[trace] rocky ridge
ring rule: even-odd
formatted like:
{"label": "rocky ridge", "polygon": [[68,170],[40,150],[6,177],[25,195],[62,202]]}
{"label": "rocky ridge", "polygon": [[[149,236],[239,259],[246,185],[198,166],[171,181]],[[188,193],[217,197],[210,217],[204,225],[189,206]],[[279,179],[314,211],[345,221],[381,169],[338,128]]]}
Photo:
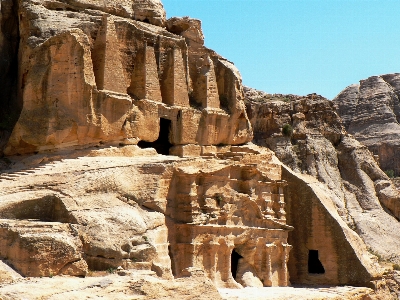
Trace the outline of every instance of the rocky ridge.
{"label": "rocky ridge", "polygon": [[[380,168],[372,153],[364,146],[347,133],[344,125],[335,108],[334,103],[320,96],[313,94],[304,97],[289,95],[278,95],[279,99],[270,100],[264,96],[262,101],[253,98],[258,93],[245,88],[247,100],[247,112],[252,123],[254,132],[254,142],[259,145],[269,147],[282,162],[297,173],[307,174],[317,179],[325,194],[332,199],[335,209],[343,220],[363,239],[372,253],[378,254],[378,257],[395,263],[399,262],[398,244],[400,228],[397,220],[400,216],[400,194],[388,177]],[[286,135],[282,129],[286,125],[290,125],[291,131]]]}
{"label": "rocky ridge", "polygon": [[400,136],[400,127],[399,123],[400,113],[400,104],[399,99],[400,95],[399,82],[400,75],[396,73],[378,76],[373,76],[362,81],[358,84],[351,85],[342,91],[333,101],[338,107],[338,113],[343,119],[347,131],[363,144],[367,146],[370,151],[379,158],[379,163],[381,168],[395,176],[400,174],[399,158],[397,154],[399,146]]}

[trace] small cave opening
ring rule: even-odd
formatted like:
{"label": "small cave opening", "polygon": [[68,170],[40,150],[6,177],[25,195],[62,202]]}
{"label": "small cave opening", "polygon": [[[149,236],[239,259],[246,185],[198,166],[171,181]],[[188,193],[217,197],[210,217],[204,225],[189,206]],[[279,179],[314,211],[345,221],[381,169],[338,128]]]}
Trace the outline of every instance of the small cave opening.
{"label": "small cave opening", "polygon": [[239,259],[244,258],[239,254],[237,253],[235,249],[232,251],[231,258],[231,269],[232,277],[236,280]]}
{"label": "small cave opening", "polygon": [[162,118],[160,120],[160,127],[159,136],[157,140],[153,142],[140,141],[138,144],[139,147],[144,149],[147,148],[154,148],[157,152],[159,154],[165,155],[169,155],[169,151],[172,146],[174,146],[170,143],[169,138],[169,136],[172,124],[170,120],[166,119]]}
{"label": "small cave opening", "polygon": [[319,255],[318,250],[309,250],[308,259],[308,273],[311,274],[324,274],[325,272],[325,270],[320,260],[319,259]]}

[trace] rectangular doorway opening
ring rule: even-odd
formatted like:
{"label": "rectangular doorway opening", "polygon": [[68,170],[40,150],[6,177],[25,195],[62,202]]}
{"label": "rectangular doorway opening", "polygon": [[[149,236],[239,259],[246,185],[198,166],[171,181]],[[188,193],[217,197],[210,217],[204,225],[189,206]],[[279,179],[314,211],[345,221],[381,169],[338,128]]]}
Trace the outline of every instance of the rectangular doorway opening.
{"label": "rectangular doorway opening", "polygon": [[140,141],[138,144],[139,147],[144,149],[145,148],[154,148],[157,152],[159,154],[165,155],[169,155],[169,151],[172,146],[173,146],[170,142],[169,138],[172,125],[172,124],[171,120],[160,118],[160,128],[159,135],[157,140],[153,142]]}
{"label": "rectangular doorway opening", "polygon": [[325,270],[320,260],[319,259],[319,255],[318,250],[309,250],[308,259],[308,273],[311,274],[324,274],[325,272]]}

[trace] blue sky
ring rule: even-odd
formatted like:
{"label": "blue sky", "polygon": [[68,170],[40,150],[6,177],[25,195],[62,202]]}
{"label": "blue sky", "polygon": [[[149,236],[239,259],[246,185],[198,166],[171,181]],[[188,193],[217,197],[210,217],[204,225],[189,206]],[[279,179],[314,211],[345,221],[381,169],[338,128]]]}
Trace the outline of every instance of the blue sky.
{"label": "blue sky", "polygon": [[331,99],[347,86],[373,75],[400,72],[400,0],[161,0],[167,12],[167,18],[175,16],[188,16],[202,20],[206,46],[213,49],[234,63],[241,72],[244,84],[271,93],[289,93],[303,95],[315,92]]}

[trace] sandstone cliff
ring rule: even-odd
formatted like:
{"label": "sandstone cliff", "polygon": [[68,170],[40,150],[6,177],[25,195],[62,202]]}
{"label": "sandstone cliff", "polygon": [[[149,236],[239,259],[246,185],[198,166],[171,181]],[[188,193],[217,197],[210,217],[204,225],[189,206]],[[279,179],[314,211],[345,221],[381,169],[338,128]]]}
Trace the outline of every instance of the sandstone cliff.
{"label": "sandstone cliff", "polygon": [[359,84],[352,85],[343,90],[333,101],[338,107],[338,113],[343,119],[347,131],[363,144],[367,146],[370,151],[379,158],[380,167],[396,176],[400,174],[399,158],[397,153],[400,145],[400,127],[399,123],[400,113],[400,104],[399,100],[400,94],[399,83],[400,73],[377,76],[373,76],[365,80],[361,80]]}
{"label": "sandstone cliff", "polygon": [[21,110],[20,116],[15,108],[16,118],[9,116],[13,129],[4,151],[7,155],[33,152],[70,147],[94,145],[106,142],[136,143],[140,141],[147,147],[149,143],[162,144],[158,139],[160,130],[167,130],[168,139],[164,142],[170,146],[155,146],[159,152],[167,152],[182,153],[185,145],[244,144],[252,139],[250,125],[245,113],[240,75],[233,64],[203,46],[203,38],[200,21],[187,18],[176,18],[166,21],[162,4],[158,1],[66,1],[8,1],[2,7],[2,17],[9,26],[14,25],[11,32],[4,27],[4,31],[11,37],[2,39],[7,45],[4,49],[15,55],[17,48],[19,52],[18,59],[11,65],[0,65],[0,73],[5,74],[12,69],[17,75],[11,76],[17,84],[11,85],[17,93],[8,92],[15,100]]}
{"label": "sandstone cliff", "polygon": [[[332,201],[331,214],[337,213],[346,224],[350,228],[360,236],[369,248],[371,253],[377,254],[379,258],[398,263],[400,259],[398,251],[399,243],[400,225],[397,219],[400,217],[400,195],[387,176],[381,169],[368,149],[346,133],[345,127],[337,113],[333,103],[316,94],[312,94],[305,97],[290,95],[270,95],[246,88],[247,104],[247,111],[254,130],[254,143],[271,148],[280,160],[298,174],[307,174],[317,179],[319,183],[319,189]],[[298,193],[300,186],[292,186],[290,177],[283,176],[289,182],[288,201],[293,203],[289,219],[292,224],[297,224],[292,238],[299,236],[294,233],[303,227],[304,221],[297,218],[302,218],[305,214],[296,214],[300,204],[305,201],[304,193]],[[295,241],[288,239],[294,244],[303,245],[303,241]],[[291,130],[287,133],[283,128],[289,124]],[[293,196],[298,202],[294,202]]]}

